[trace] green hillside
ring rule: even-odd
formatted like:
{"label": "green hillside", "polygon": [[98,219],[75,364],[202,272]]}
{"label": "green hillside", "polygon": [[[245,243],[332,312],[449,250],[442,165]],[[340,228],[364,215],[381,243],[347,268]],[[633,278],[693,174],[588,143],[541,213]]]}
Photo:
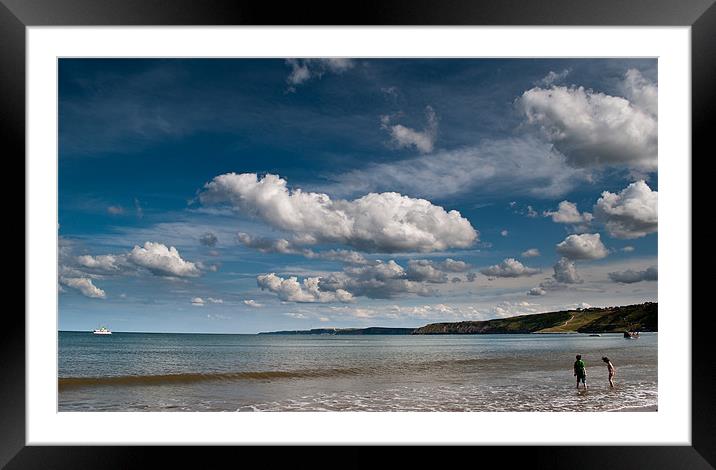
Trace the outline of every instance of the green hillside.
{"label": "green hillside", "polygon": [[412,334],[492,334],[525,333],[609,333],[628,331],[658,331],[658,303],[648,303],[616,307],[582,309],[516,316],[508,318],[483,321],[471,321],[451,323],[434,323],[415,329]]}

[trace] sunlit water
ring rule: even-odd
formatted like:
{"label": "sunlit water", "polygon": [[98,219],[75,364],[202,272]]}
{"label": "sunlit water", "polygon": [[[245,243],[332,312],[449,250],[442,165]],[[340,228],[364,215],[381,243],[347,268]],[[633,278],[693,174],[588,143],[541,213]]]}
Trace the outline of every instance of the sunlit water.
{"label": "sunlit water", "polygon": [[[617,333],[595,337],[582,335],[357,336],[311,336],[164,334],[120,333],[99,337],[88,332],[59,332],[59,411],[607,411],[636,407],[657,406],[657,334],[642,333],[641,338],[629,341]],[[576,391],[572,368],[576,353],[582,354],[587,366],[588,391]],[[606,354],[617,368],[616,389],[609,388],[606,367],[600,358]]]}

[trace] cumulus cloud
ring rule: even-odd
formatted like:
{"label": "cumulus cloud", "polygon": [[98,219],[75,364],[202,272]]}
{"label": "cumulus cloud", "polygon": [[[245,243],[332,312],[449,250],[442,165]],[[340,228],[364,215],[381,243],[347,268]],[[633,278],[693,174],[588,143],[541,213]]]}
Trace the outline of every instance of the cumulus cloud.
{"label": "cumulus cloud", "polygon": [[557,211],[546,211],[542,214],[547,217],[551,217],[552,221],[556,223],[567,224],[588,224],[593,220],[593,215],[588,212],[580,213],[575,203],[564,200],[559,203]]}
{"label": "cumulus cloud", "polygon": [[214,247],[217,243],[218,242],[218,238],[215,234],[211,232],[207,232],[200,236],[199,240],[202,245],[210,247]]}
{"label": "cumulus cloud", "polygon": [[440,198],[469,192],[472,197],[512,194],[546,198],[558,197],[565,194],[590,178],[589,171],[567,165],[566,157],[554,149],[552,144],[530,136],[493,140],[485,139],[475,146],[436,152],[395,162],[371,164],[364,168],[340,173],[332,177],[333,183],[325,187],[326,191],[339,195],[352,195],[378,191],[389,190],[426,198]]}
{"label": "cumulus cloud", "polygon": [[302,84],[314,78],[321,78],[324,74],[328,72],[340,74],[350,69],[355,65],[352,60],[345,58],[318,58],[314,59],[287,59],[286,64],[292,68],[287,79],[289,86],[289,91],[295,91],[295,86]]}
{"label": "cumulus cloud", "polygon": [[110,274],[114,273],[118,273],[126,269],[126,255],[109,255],[100,255],[96,256],[86,255],[77,256],[76,261],[78,265],[93,272]]}
{"label": "cumulus cloud", "polygon": [[536,87],[524,92],[516,102],[518,108],[524,115],[528,123],[533,125],[567,157],[570,164],[576,167],[620,166],[641,171],[655,171],[657,167],[657,121],[655,105],[656,85],[629,70],[624,79],[624,88],[631,99],[609,95],[580,87],[552,86],[548,88]]}
{"label": "cumulus cloud", "polygon": [[203,307],[205,304],[204,300],[201,298],[199,297],[195,297],[191,299],[191,302],[192,306]]}
{"label": "cumulus cloud", "polygon": [[173,277],[192,277],[200,275],[200,271],[196,264],[182,259],[176,248],[172,247],[168,247],[160,243],[148,242],[142,247],[136,245],[128,255],[128,260],[136,265],[146,269],[154,274]]}
{"label": "cumulus cloud", "polygon": [[504,237],[507,237],[509,235],[509,231],[505,229],[504,229],[500,231],[500,235]]}
{"label": "cumulus cloud", "polygon": [[76,256],[74,244],[70,241],[60,238],[58,248],[58,271],[60,283],[79,290],[87,297],[104,298],[104,291],[92,285],[92,280],[104,279],[109,277],[132,276],[148,274],[165,277],[188,277],[200,275],[202,270],[213,270],[216,266],[205,266],[201,263],[194,263],[183,260],[175,248],[166,246],[160,243],[146,242],[143,248],[137,246],[129,253],[98,255],[82,255]]}
{"label": "cumulus cloud", "polygon": [[654,116],[658,115],[658,86],[644,77],[638,69],[629,69],[626,73],[623,81],[621,84],[621,89],[625,97],[637,106]]}
{"label": "cumulus cloud", "polygon": [[490,278],[510,278],[526,276],[530,276],[539,273],[540,269],[531,268],[527,267],[517,260],[513,258],[507,258],[497,265],[493,265],[483,269],[480,272]]}
{"label": "cumulus cloud", "polygon": [[367,265],[361,266],[346,266],[342,272],[336,272],[320,277],[319,286],[322,291],[335,292],[342,290],[349,292],[355,297],[366,297],[380,299],[392,298],[405,294],[416,294],[422,296],[434,295],[435,291],[428,286],[431,284],[448,283],[448,274],[440,269],[442,263],[436,263],[425,260],[412,260],[408,262],[408,269],[404,268],[393,260],[385,262],[378,260]]}
{"label": "cumulus cloud", "polygon": [[536,248],[531,248],[521,253],[521,256],[524,257],[528,258],[533,257],[537,257],[541,256],[541,255],[540,251]]}
{"label": "cumulus cloud", "polygon": [[542,296],[546,294],[546,290],[544,288],[540,287],[535,287],[531,289],[530,289],[527,294],[533,296]]}
{"label": "cumulus cloud", "polygon": [[601,241],[600,233],[592,234],[576,234],[570,235],[563,241],[556,245],[556,252],[571,260],[588,259],[588,260],[601,259],[608,255],[608,251]]}
{"label": "cumulus cloud", "polygon": [[[577,271],[574,261],[563,257],[553,266],[554,273],[552,278],[557,282],[565,284],[575,284],[583,282]],[[540,287],[546,287],[549,285],[544,283]]]}
{"label": "cumulus cloud", "polygon": [[320,242],[340,243],[361,249],[385,252],[415,251],[426,252],[451,248],[467,248],[478,240],[478,233],[457,210],[448,211],[425,200],[412,198],[396,193],[371,193],[354,200],[333,200],[326,194],[287,189],[286,180],[270,173],[262,178],[253,173],[242,174],[228,173],[216,177],[205,186],[198,199],[204,204],[229,203],[234,209],[257,217],[273,227],[294,233],[299,237]]}
{"label": "cumulus cloud", "polygon": [[407,279],[420,282],[439,283],[444,283],[448,282],[448,277],[447,273],[434,266],[432,262],[428,260],[410,260],[408,263],[408,268],[406,271],[406,275]]}
{"label": "cumulus cloud", "polygon": [[90,278],[60,277],[60,283],[64,286],[72,288],[78,291],[83,295],[90,298],[106,299],[106,295],[105,291],[95,286]]}
{"label": "cumulus cloud", "polygon": [[252,299],[246,299],[248,300],[243,300],[243,303],[248,306],[254,308],[260,308],[264,306],[263,304],[259,303]]}
{"label": "cumulus cloud", "polygon": [[610,236],[615,238],[626,239],[640,238],[657,231],[658,227],[658,192],[651,190],[645,181],[641,180],[630,184],[618,194],[604,191],[594,207],[595,218],[604,224]]}
{"label": "cumulus cloud", "polygon": [[652,266],[643,271],[635,271],[630,269],[620,272],[613,272],[607,273],[610,279],[615,282],[629,284],[644,281],[658,281],[658,270],[657,266]]}
{"label": "cumulus cloud", "polygon": [[209,297],[207,299],[208,302],[216,304],[223,304],[223,299],[220,299]]}
{"label": "cumulus cloud", "polygon": [[432,107],[428,106],[425,108],[426,126],[422,131],[418,131],[400,124],[391,124],[395,117],[387,115],[381,116],[381,127],[389,133],[393,144],[398,148],[406,148],[413,147],[422,153],[428,153],[433,151],[435,140],[436,142],[438,127],[438,120],[435,112]]}
{"label": "cumulus cloud", "polygon": [[447,272],[465,272],[471,269],[471,265],[463,261],[459,260],[455,260],[450,258],[446,258],[446,259],[438,264],[439,268]]}
{"label": "cumulus cloud", "polygon": [[110,206],[107,208],[107,212],[112,215],[120,215],[124,213],[124,208],[120,206]]}
{"label": "cumulus cloud", "polygon": [[322,291],[319,285],[320,277],[311,277],[304,279],[302,283],[298,281],[297,277],[282,278],[274,273],[271,273],[257,276],[257,284],[263,290],[267,290],[276,294],[281,300],[304,303],[323,302],[349,302],[353,300],[352,294],[342,289],[337,289],[334,291]]}

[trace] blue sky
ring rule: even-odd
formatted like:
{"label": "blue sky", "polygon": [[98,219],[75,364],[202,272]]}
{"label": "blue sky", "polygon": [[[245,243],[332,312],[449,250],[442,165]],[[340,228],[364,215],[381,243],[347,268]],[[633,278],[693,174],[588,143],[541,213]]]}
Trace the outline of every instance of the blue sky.
{"label": "blue sky", "polygon": [[418,326],[435,321],[477,320],[581,306],[615,305],[657,300],[657,61],[649,59],[504,59],[199,59],[133,60],[61,59],[59,63],[59,328],[84,331],[104,324],[117,331],[156,331],[251,333],[265,330],[366,326]]}

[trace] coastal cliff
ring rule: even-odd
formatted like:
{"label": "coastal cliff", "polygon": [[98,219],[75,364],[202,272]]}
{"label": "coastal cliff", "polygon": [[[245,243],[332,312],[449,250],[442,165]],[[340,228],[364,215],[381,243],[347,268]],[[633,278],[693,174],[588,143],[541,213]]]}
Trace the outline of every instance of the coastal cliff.
{"label": "coastal cliff", "polygon": [[614,333],[628,331],[655,332],[658,328],[658,303],[648,302],[641,304],[614,307],[581,309],[525,315],[484,321],[471,321],[448,323],[434,323],[415,329],[412,334],[421,335],[452,334],[486,334],[553,333]]}

